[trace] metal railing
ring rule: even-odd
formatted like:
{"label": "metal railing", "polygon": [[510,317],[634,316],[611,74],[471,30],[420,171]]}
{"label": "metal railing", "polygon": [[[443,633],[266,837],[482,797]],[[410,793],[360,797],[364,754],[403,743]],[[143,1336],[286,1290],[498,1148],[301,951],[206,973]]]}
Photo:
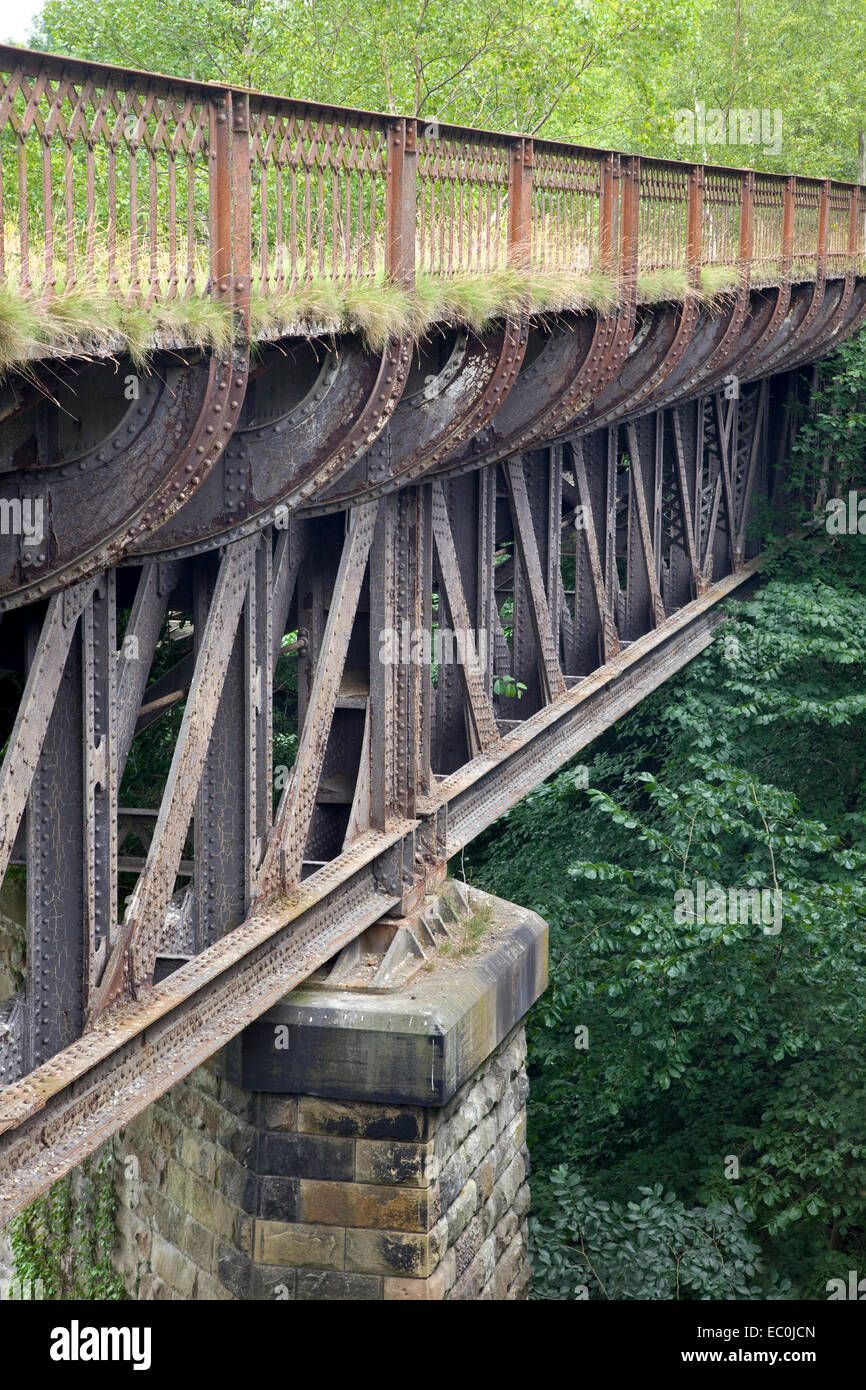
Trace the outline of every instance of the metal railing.
{"label": "metal railing", "polygon": [[0,282],[44,301],[97,281],[128,301],[148,302],[209,292],[229,296],[243,311],[251,286],[265,296],[323,279],[341,286],[386,277],[410,286],[416,273],[444,276],[485,273],[507,265],[580,275],[602,272],[618,280],[667,269],[686,272],[694,284],[705,266],[726,266],[758,284],[843,275],[859,268],[866,253],[866,195],[857,185],[648,158],[325,106],[0,46]]}
{"label": "metal railing", "polygon": [[226,121],[225,96],[194,84],[105,69],[14,49],[1,49],[0,60],[0,277],[49,297],[99,275],[118,293],[147,301],[159,296],[189,295],[210,272],[210,248],[221,229],[213,220],[220,201],[218,183],[224,172],[219,159],[218,124]]}

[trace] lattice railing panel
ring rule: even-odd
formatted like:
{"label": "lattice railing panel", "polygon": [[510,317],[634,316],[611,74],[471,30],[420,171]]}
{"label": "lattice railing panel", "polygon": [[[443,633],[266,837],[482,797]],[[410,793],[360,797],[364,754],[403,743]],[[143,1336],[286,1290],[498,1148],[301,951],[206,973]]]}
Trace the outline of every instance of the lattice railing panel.
{"label": "lattice railing panel", "polygon": [[640,269],[682,268],[686,260],[687,203],[689,168],[642,159],[640,169],[639,236],[638,249]]}
{"label": "lattice railing panel", "polygon": [[713,265],[736,265],[739,255],[739,241],[743,178],[742,174],[706,168],[704,176],[702,215],[702,263]]}
{"label": "lattice railing panel", "polygon": [[826,260],[827,274],[836,276],[844,274],[850,262],[849,243],[849,234],[851,203],[851,188],[833,183],[830,188],[829,197]]}
{"label": "lattice railing panel", "polygon": [[793,272],[794,279],[814,278],[816,271],[816,259],[818,243],[819,211],[822,185],[820,181],[797,179],[796,183],[794,209]]}
{"label": "lattice railing panel", "polygon": [[448,275],[460,272],[488,272],[507,263],[509,143],[506,139],[468,139],[443,133],[419,140],[417,160],[417,230],[416,263],[419,270]]}
{"label": "lattice railing panel", "polygon": [[761,272],[779,274],[782,252],[783,211],[785,180],[780,177],[759,174],[755,176],[753,263]]}
{"label": "lattice railing panel", "polygon": [[576,152],[572,155],[555,147],[536,143],[533,169],[530,254],[533,267],[586,273],[597,268],[600,261],[600,235],[601,157],[595,152]]}
{"label": "lattice railing panel", "polygon": [[[575,146],[352,111],[143,74],[0,46],[0,279],[28,294],[50,298],[90,282],[127,301],[181,298],[207,290],[216,268],[220,295],[228,292],[227,266],[235,266],[234,294],[244,294],[249,271],[264,296],[320,280],[341,287],[391,274],[409,284],[413,269],[445,276],[487,273],[510,263],[565,274],[617,268],[625,229],[620,156]],[[689,164],[641,158],[636,219],[640,271],[684,270],[689,256],[708,266],[739,262],[744,171]],[[821,181],[754,175],[752,280],[757,284],[815,277],[825,209],[827,273],[846,272],[852,252],[851,185],[831,183],[826,205]],[[856,217],[857,264],[866,256],[866,207]],[[700,203],[699,215],[689,221],[690,186]]]}
{"label": "lattice railing panel", "polygon": [[340,283],[373,278],[385,270],[387,143],[386,122],[369,118],[363,123],[342,115],[294,109],[287,103],[252,103],[250,138],[253,271],[261,290],[289,288],[323,277]]}
{"label": "lattice railing panel", "polygon": [[103,283],[127,297],[170,297],[202,287],[207,278],[209,253],[209,108],[197,89],[156,84],[137,89],[123,75],[73,76],[49,67],[36,75],[7,65],[3,71],[0,104],[0,278],[47,297],[76,288],[84,281]]}

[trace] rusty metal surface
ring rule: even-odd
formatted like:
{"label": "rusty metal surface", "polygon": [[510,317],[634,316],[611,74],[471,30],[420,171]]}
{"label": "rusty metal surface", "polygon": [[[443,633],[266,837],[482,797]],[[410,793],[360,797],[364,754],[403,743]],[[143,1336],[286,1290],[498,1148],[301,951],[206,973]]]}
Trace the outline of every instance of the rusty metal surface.
{"label": "rusty metal surface", "polygon": [[283,907],[261,915],[206,951],[139,1002],[125,1006],[35,1073],[0,1093],[0,1131],[12,1131],[2,1143],[0,1178],[5,1220],[80,1160],[97,1145],[241,1029],[400,900],[381,881],[387,875],[388,853],[404,827],[388,835],[372,835],[353,849],[351,863],[342,862],[340,875],[323,873],[318,883],[310,882]]}
{"label": "rusty metal surface", "polygon": [[[198,256],[210,250],[196,214],[199,186],[208,183],[215,114],[243,111],[243,124],[230,120],[245,150],[247,278],[263,296],[320,277],[342,282],[376,279],[384,264],[396,279],[411,284],[415,268],[446,275],[512,264],[573,269],[609,268],[623,201],[618,169],[632,157],[575,145],[424,122],[195,82],[2,46],[0,50],[0,127],[13,135],[18,165],[17,213],[23,281],[48,298],[63,284],[86,278],[104,241],[111,281],[146,299],[188,292],[195,284]],[[849,227],[854,185],[647,158],[631,160],[639,194],[637,257],[640,268],[736,263],[746,249],[765,270],[780,260],[795,280],[827,266],[836,274],[850,258]],[[53,157],[64,166],[63,198],[55,199]],[[162,207],[168,207],[167,248],[160,243]],[[111,190],[104,205],[94,195],[100,182]],[[130,175],[137,160],[144,166],[142,179]],[[215,195],[226,206],[228,180]],[[0,248],[0,278],[5,270],[6,248]]]}
{"label": "rusty metal surface", "polygon": [[[844,184],[713,168],[408,120],[133,73],[0,47],[0,127],[17,163],[17,242],[0,244],[0,282],[17,254],[27,292],[45,301],[93,275],[102,236],[113,287],[143,305],[194,291],[199,256],[235,327],[230,354],[163,356],[129,400],[119,364],[64,362],[50,402],[44,362],[0,393],[0,498],[5,523],[37,490],[45,505],[45,535],[0,534],[2,672],[24,689],[1,734],[8,747],[0,774],[0,862],[27,866],[27,982],[0,1021],[0,1174],[12,1213],[389,909],[411,912],[454,852],[711,640],[713,606],[753,574],[760,541],[746,528],[769,504],[789,462],[795,403],[808,404],[807,364],[866,319],[862,190]],[[406,336],[373,353],[350,331],[322,341],[296,330],[250,357],[251,294],[285,295],[319,277],[343,290],[382,275],[410,291],[417,272],[447,276],[505,268],[610,274],[618,299],[609,313],[504,318],[476,335],[446,324],[418,348]],[[170,769],[150,806],[120,805],[121,778],[143,732],[185,702]],[[275,813],[274,676],[281,654],[297,661],[294,762]],[[640,303],[641,273],[681,268],[690,288],[681,305]],[[735,267],[740,287],[711,307],[698,294],[704,265]],[[156,257],[161,209],[168,209],[167,259]],[[456,661],[433,645],[459,633]],[[64,164],[62,189],[52,188],[53,154]],[[94,196],[103,174],[112,192],[103,206]]]}
{"label": "rusty metal surface", "polygon": [[[292,356],[273,350],[255,373],[249,401],[215,471],[167,527],[152,533],[130,553],[193,555],[219,544],[248,537],[279,516],[322,492],[368,451],[395,412],[411,367],[411,345],[405,340],[394,341],[380,355],[365,351],[360,339],[349,338],[321,351],[315,360],[315,375],[304,392],[311,375],[308,353],[294,370]],[[299,402],[291,403],[299,388],[303,393]]]}
{"label": "rusty metal surface", "polygon": [[259,875],[254,902],[295,885],[299,879],[305,843],[312,818],[315,797],[322,771],[328,737],[378,512],[378,503],[363,503],[351,515],[322,640],[322,655],[317,664],[310,696],[308,716],[305,720],[289,782],[281,798]]}
{"label": "rusty metal surface", "polygon": [[148,856],[129,904],[93,1005],[92,1016],[96,1017],[123,992],[137,991],[152,979],[154,961],[161,929],[179,865],[201,773],[201,763],[207,749],[241,611],[254,568],[258,539],[236,543],[225,550],[195,665],[187,703]]}
{"label": "rusty metal surface", "polygon": [[[84,706],[65,700],[63,718],[90,720],[103,748],[70,783],[69,815],[76,824],[75,794],[88,803],[84,877],[66,872],[72,894],[62,917],[52,917],[35,897],[27,951],[47,968],[55,930],[81,940],[74,902],[87,922],[88,964],[77,980],[74,968],[38,1028],[51,1038],[53,1019],[90,1010],[90,1037],[110,1038],[114,1019],[154,1020],[135,1005],[166,997],[149,985],[193,805],[196,801],[193,930],[198,951],[188,977],[216,946],[229,951],[272,917],[275,892],[311,905],[307,892],[355,873],[359,854],[376,857],[398,818],[421,817],[390,846],[389,892],[405,906],[468,826],[482,828],[526,783],[578,747],[558,720],[597,695],[603,709],[579,725],[589,736],[707,641],[706,608],[743,581],[745,526],[754,497],[767,494],[767,391],[731,401],[718,395],[639,419],[620,440],[616,425],[506,464],[502,507],[496,506],[496,466],[475,472],[480,485],[472,524],[464,527],[458,491],[448,500],[442,483],[422,484],[348,511],[344,537],[337,517],[298,519],[226,548],[215,585],[207,577],[207,555],[143,567],[135,587],[131,626],[149,665],[160,621],[192,582],[197,656],[172,767],[124,924],[111,923],[119,777],[148,687],[120,665],[104,735],[96,695],[111,637],[110,607],[85,613],[83,669],[66,663],[71,692],[86,669]],[[294,621],[303,631],[298,758],[273,826],[263,789],[268,779],[267,682],[286,624]],[[432,700],[429,666],[402,658],[383,664],[378,643],[387,630],[432,633],[434,584],[444,604],[440,617],[463,629],[483,622],[497,633],[491,665],[482,670],[476,652]],[[591,574],[592,602],[564,590],[558,565],[572,497],[589,513],[574,572]],[[15,1041],[33,1036],[35,977],[4,1064],[4,1074],[46,1060]],[[75,846],[75,836],[58,834],[51,805],[35,800],[28,822],[34,846],[51,838]],[[492,694],[494,675],[508,672],[530,684],[526,705]],[[167,1083],[202,1054],[190,1031],[182,1064],[173,1052],[160,1075]],[[81,1155],[109,1121],[87,1120],[68,1156]],[[27,1080],[6,1093],[12,1122],[26,1113]],[[513,654],[502,637],[501,602],[513,597]],[[116,1112],[98,1083],[91,1096],[94,1117]],[[657,648],[665,650],[645,676],[633,665]],[[470,731],[462,754],[453,738],[461,717]],[[514,545],[513,560],[497,565],[501,545]],[[157,1082],[129,1092],[143,1104]],[[92,1057],[87,1041],[72,1046],[75,1057]],[[242,723],[248,732],[244,748],[230,732]],[[245,907],[251,913],[242,927],[230,928]],[[203,912],[212,900],[223,904],[214,917]],[[58,1092],[58,1107],[79,1104]],[[214,1049],[228,1034],[210,1034]],[[12,758],[24,752],[16,734]]]}
{"label": "rusty metal surface", "polygon": [[455,629],[465,634],[466,655],[459,668],[464,683],[473,733],[472,746],[483,752],[488,752],[498,741],[499,735],[493,711],[484,682],[460,572],[445,496],[441,484],[433,483],[432,508],[432,522],[438,562],[443,581],[443,589],[450,621]]}
{"label": "rusty metal surface", "polygon": [[[851,185],[657,160],[444,125],[432,132],[413,121],[106,67],[6,47],[0,50],[0,128],[8,128],[17,154],[19,239],[24,287],[46,299],[89,278],[104,237],[110,282],[131,299],[171,298],[194,290],[198,254],[209,259],[213,294],[231,300],[238,326],[231,395],[241,409],[251,292],[278,293],[318,276],[344,284],[386,273],[411,288],[416,268],[445,275],[508,265],[611,272],[620,284],[620,308],[588,328],[565,320],[578,350],[553,346],[519,375],[528,325],[509,323],[484,359],[491,378],[483,386],[472,361],[417,414],[397,408],[411,366],[408,342],[389,345],[379,363],[348,343],[337,373],[347,389],[316,382],[313,414],[301,406],[265,420],[252,409],[240,431],[224,406],[229,366],[211,364],[198,406],[187,368],[173,384],[172,421],[155,414],[148,433],[146,404],[113,423],[94,452],[106,469],[96,507],[85,514],[70,504],[88,456],[57,464],[50,438],[33,447],[48,513],[48,539],[37,554],[26,553],[20,536],[9,546],[4,602],[24,603],[117,561],[122,554],[191,553],[249,535],[285,506],[338,507],[357,497],[413,482],[434,466],[471,467],[710,388],[735,366],[746,379],[805,360],[847,331],[855,270],[863,251],[860,190]],[[636,280],[640,270],[682,265],[696,286],[702,264],[739,266],[743,290],[721,316],[702,315],[694,295],[678,311],[659,311],[634,350]],[[781,271],[770,321],[744,355],[740,335],[747,317],[746,287],[778,262]],[[66,162],[62,207],[54,208],[51,153],[55,145]],[[168,202],[168,264],[157,257],[157,212]],[[147,174],[144,200],[126,165],[140,156]],[[20,501],[33,479],[9,475],[9,501]],[[105,205],[95,203],[95,179],[105,177],[111,192]],[[209,202],[207,236],[195,211],[202,196]],[[827,297],[828,274],[846,287]],[[173,460],[161,449],[177,433]]]}
{"label": "rusty metal surface", "polygon": [[[394,851],[415,828],[399,822],[387,832],[368,832],[350,851],[302,885],[290,898],[261,912],[136,1001],[120,1007],[69,1048],[0,1094],[0,1183],[7,1220],[94,1149],[132,1117],[200,1063],[401,899],[386,886]],[[706,645],[712,634],[706,611],[743,582],[754,567],[719,583],[710,593],[621,654],[577,690],[568,692],[503,739],[495,757],[481,756],[438,785],[434,796],[419,803],[421,814],[432,821],[445,812],[449,830],[441,851],[451,854],[595,736]]]}
{"label": "rusty metal surface", "polygon": [[737,574],[722,580],[709,592],[648,635],[636,641],[573,690],[527,720],[522,728],[504,736],[494,759],[480,757],[437,786],[436,801],[419,805],[420,812],[430,815],[439,804],[448,804],[447,856],[453,855],[493,820],[507,811],[545,778],[706,647],[711,640],[714,623],[707,610],[732,593],[760,567],[757,559]]}
{"label": "rusty metal surface", "polygon": [[339,510],[359,498],[379,496],[423,475],[488,424],[516,381],[528,339],[528,322],[524,319],[508,319],[501,327],[482,335],[458,331],[451,353],[437,373],[425,373],[425,356],[421,351],[416,376],[424,380],[423,386],[408,383],[401,401],[383,434],[348,475],[316,497],[307,511]]}
{"label": "rusty metal surface", "polygon": [[[40,544],[28,547],[25,535],[0,535],[0,611],[16,608],[82,579],[117,561],[141,534],[147,534],[188,498],[215,462],[227,432],[220,439],[213,422],[229,418],[221,403],[242,398],[242,372],[233,381],[230,366],[212,362],[186,368],[174,367],[151,377],[137,378],[139,396],[121,411],[107,412],[107,429],[84,421],[81,433],[97,437],[81,452],[71,436],[65,448],[52,440],[52,424],[57,428],[57,407],[44,400],[16,422],[6,466],[0,473],[0,497],[8,503],[23,497],[37,497],[41,508],[43,534]],[[83,405],[93,400],[94,383],[85,383]],[[98,412],[105,415],[105,394],[99,386]],[[77,390],[68,393],[81,413]],[[122,398],[123,378],[113,389]],[[110,386],[112,369],[102,368]]]}
{"label": "rusty metal surface", "polygon": [[0,773],[0,880],[5,875],[25,808],[36,767],[80,613],[93,589],[93,581],[75,587],[51,599],[39,636]]}

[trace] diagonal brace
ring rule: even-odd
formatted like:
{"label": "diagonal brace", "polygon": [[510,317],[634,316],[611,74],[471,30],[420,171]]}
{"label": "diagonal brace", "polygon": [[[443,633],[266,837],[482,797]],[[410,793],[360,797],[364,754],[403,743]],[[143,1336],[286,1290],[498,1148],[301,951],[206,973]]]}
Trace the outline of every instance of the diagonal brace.
{"label": "diagonal brace", "polygon": [[285,891],[299,880],[304,849],[312,817],[331,724],[371,545],[379,503],[364,503],[352,511],[335,582],[303,727],[300,736],[295,762],[279,804],[260,872],[258,888],[253,896],[253,907],[266,896],[279,891]]}

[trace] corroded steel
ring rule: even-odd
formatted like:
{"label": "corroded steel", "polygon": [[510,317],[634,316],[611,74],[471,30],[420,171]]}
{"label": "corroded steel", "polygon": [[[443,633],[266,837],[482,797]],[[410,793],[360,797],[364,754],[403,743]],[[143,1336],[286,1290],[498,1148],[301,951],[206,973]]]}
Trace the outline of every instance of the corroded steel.
{"label": "corroded steel", "polygon": [[[289,899],[265,910],[182,967],[141,1000],[120,1007],[69,1048],[0,1095],[0,1185],[5,1196],[4,1213],[10,1217],[145,1107],[400,901],[399,878],[392,869],[417,836],[411,823],[395,821],[387,832],[369,831],[343,856],[306,881]],[[440,853],[451,855],[546,776],[707,645],[713,633],[709,609],[748,578],[753,567],[717,584],[716,589],[618,656],[577,689],[566,694],[504,737],[494,756],[481,755],[438,785],[433,797],[418,808],[431,822],[444,813],[448,826]]]}
{"label": "corroded steel", "polygon": [[[849,185],[623,156],[577,146],[416,122],[3,48],[0,132],[12,141],[19,178],[4,194],[21,227],[17,244],[0,244],[0,278],[12,276],[16,256],[23,290],[48,300],[102,271],[98,253],[104,239],[108,281],[129,299],[170,298],[199,291],[199,266],[209,266],[212,293],[233,300],[239,331],[233,363],[170,371],[171,390],[145,381],[139,403],[93,427],[91,448],[60,460],[50,437],[22,420],[2,486],[7,501],[26,501],[37,468],[51,539],[34,552],[9,542],[0,603],[24,604],[114,562],[125,553],[189,552],[246,536],[285,506],[346,504],[369,488],[383,490],[412,481],[472,441],[468,467],[580,429],[585,430],[712,386],[728,370],[748,378],[804,360],[846,331],[862,245],[861,190]],[[333,391],[333,429],[321,436],[286,417],[238,434],[223,407],[229,375],[236,409],[241,409],[251,286],[264,296],[324,277],[346,284],[382,273],[410,285],[417,268],[448,275],[511,265],[612,274],[620,287],[620,308],[594,325],[589,346],[560,354],[566,383],[552,353],[545,381],[532,371],[525,378],[534,411],[509,411],[508,394],[520,381],[526,324],[509,326],[490,381],[469,410],[446,411],[415,460],[386,440],[387,463],[367,453],[398,407],[411,368],[408,342],[389,346],[371,382],[367,353],[340,375],[347,389]],[[656,311],[643,352],[631,354],[639,271],[685,267],[695,289],[701,265],[727,265],[741,274],[735,308],[703,317],[693,294],[679,311]],[[94,461],[103,465],[98,508],[76,509],[67,499]],[[771,284],[772,314],[757,342],[744,329],[747,317],[762,318],[764,305],[745,291]],[[163,221],[168,223],[167,265],[157,255]],[[63,166],[63,208],[53,198],[55,173]],[[798,279],[813,286],[791,295]]]}
{"label": "corroded steel", "polygon": [[[45,302],[100,274],[132,302],[212,293],[233,317],[232,347],[222,356],[162,341],[146,373],[95,360],[38,361],[0,387],[0,680],[6,682],[0,798],[0,865],[26,865],[26,985],[0,1012],[0,1172],[14,1211],[392,907],[411,912],[455,851],[709,642],[715,605],[753,574],[760,542],[748,525],[776,502],[808,384],[802,370],[866,319],[862,189],[843,184],[680,163],[337,108],[0,48],[0,137],[7,160],[0,276]],[[417,277],[510,269],[611,277],[611,306],[605,313],[509,314],[476,333],[444,323],[417,344],[407,335],[374,352],[352,328],[324,339],[295,321],[251,354],[252,294],[291,306],[293,293],[323,278],[345,289],[383,277],[409,290]],[[146,732],[179,708],[170,767],[148,805],[121,804],[121,784]],[[680,270],[688,287],[681,303],[643,303],[642,275]],[[700,291],[706,265],[731,270],[731,292],[711,306]],[[43,529],[8,526],[39,496]],[[298,662],[296,708],[286,694],[283,658]],[[282,683],[280,757],[274,747],[275,687]]]}

